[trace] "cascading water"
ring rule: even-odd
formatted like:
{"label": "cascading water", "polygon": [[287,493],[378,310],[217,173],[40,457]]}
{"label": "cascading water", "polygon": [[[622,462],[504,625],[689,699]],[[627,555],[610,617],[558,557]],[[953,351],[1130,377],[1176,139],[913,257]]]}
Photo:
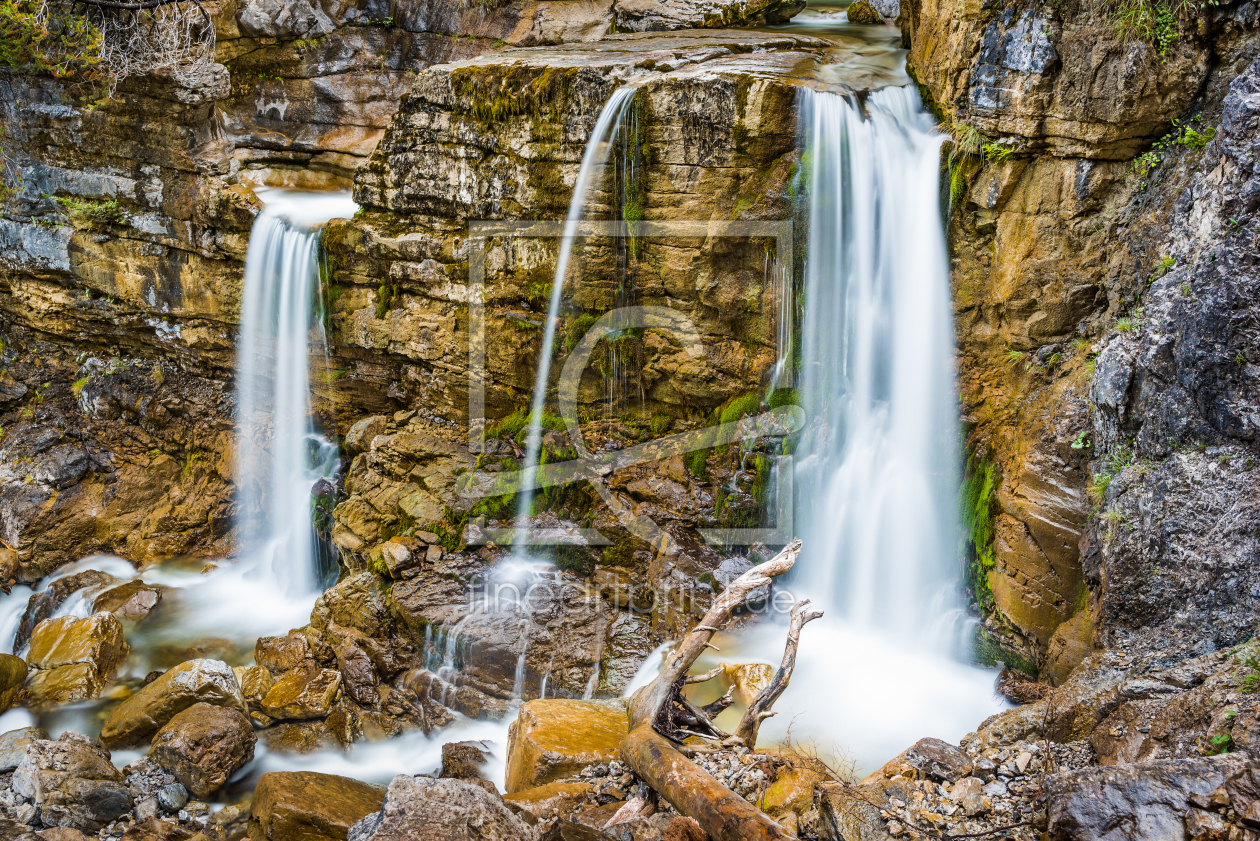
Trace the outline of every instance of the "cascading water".
{"label": "cascading water", "polygon": [[535,479],[538,467],[542,435],[542,424],[555,341],[555,330],[561,306],[563,289],[573,248],[584,213],[588,195],[607,159],[613,133],[620,124],[632,102],[636,87],[625,86],[615,90],[603,107],[587,145],[571,198],[549,301],[548,310],[532,398],[527,433],[522,491],[519,496],[513,544],[515,557],[524,557],[527,545],[528,519],[532,511]]}
{"label": "cascading water", "polygon": [[237,485],[242,512],[239,537],[246,546],[254,577],[280,594],[291,597],[316,591],[323,577],[312,527],[312,488],[320,479],[331,479],[339,463],[336,446],[317,434],[312,420],[309,370],[312,353],[327,361],[327,346],[319,306],[319,233],[313,226],[336,216],[352,215],[356,207],[347,194],[305,194],[274,191],[266,195],[266,205],[255,222],[247,257],[238,362]]}
{"label": "cascading water", "polygon": [[948,270],[937,188],[942,139],[908,86],[876,90],[867,98],[865,117],[855,104],[836,94],[805,90],[800,104],[808,168],[809,236],[804,280],[798,395],[810,421],[796,450],[799,532],[809,550],[797,580],[800,587],[849,622],[934,645],[940,640],[925,636],[956,605],[959,579],[956,493],[959,461]]}
{"label": "cascading water", "polygon": [[[801,298],[799,361],[786,360],[775,378],[785,382],[793,376],[808,422],[795,449],[796,527],[805,547],[786,589],[824,608],[827,615],[803,632],[791,689],[775,707],[780,714],[761,730],[766,741],[787,736],[837,752],[867,771],[926,734],[955,742],[983,718],[1004,706],[992,694],[993,673],[958,662],[962,624],[956,495],[960,475],[948,269],[938,189],[941,141],[912,87],[886,87],[867,96],[864,106],[839,94],[803,89],[800,106],[809,231]],[[776,664],[782,655],[783,626],[767,621],[745,639],[720,642],[723,651]]]}

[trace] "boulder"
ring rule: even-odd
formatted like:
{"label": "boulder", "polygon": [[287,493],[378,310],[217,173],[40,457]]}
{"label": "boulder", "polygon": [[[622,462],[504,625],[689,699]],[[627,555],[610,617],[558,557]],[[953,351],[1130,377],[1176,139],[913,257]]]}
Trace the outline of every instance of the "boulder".
{"label": "boulder", "polygon": [[200,702],[235,709],[247,714],[246,704],[232,669],[223,661],[200,659],[185,662],[169,670],[112,710],[101,731],[101,741],[113,748],[129,748],[141,745],[177,714]]}
{"label": "boulder", "polygon": [[31,670],[27,679],[28,702],[33,706],[73,703],[97,697],[106,684],[113,679],[130,650],[124,638],[121,622],[112,613],[102,612],[81,619],[69,616],[46,620],[37,626],[31,637],[27,663]]}
{"label": "boulder", "polygon": [[21,658],[7,654],[0,654],[0,713],[4,712],[11,707],[25,684],[27,676],[27,665]]}
{"label": "boulder", "polygon": [[338,741],[329,724],[324,721],[314,720],[281,723],[261,731],[260,736],[268,751],[279,753],[306,754],[338,747]]}
{"label": "boulder", "polygon": [[0,734],[0,773],[15,770],[24,756],[28,745],[37,740],[49,740],[49,735],[47,731],[39,727],[26,727]]}
{"label": "boulder", "polygon": [[1185,818],[1193,800],[1207,805],[1213,792],[1230,778],[1252,766],[1256,760],[1245,754],[1228,754],[1214,757],[1178,759],[1113,766],[1090,767],[1051,775],[1046,781],[1049,838],[1053,841],[1089,841],[1120,838],[1149,839],[1185,839]]}
{"label": "boulder", "polygon": [[109,751],[99,742],[77,733],[66,732],[57,740],[35,740],[29,745],[13,776],[12,784],[15,793],[32,802],[39,809],[43,825],[69,827],[93,834],[132,808],[132,797],[125,783],[125,775],[112,764]]}
{"label": "boulder", "polygon": [[25,647],[36,626],[53,615],[66,601],[71,595],[81,590],[98,590],[122,582],[113,576],[97,570],[86,570],[79,573],[54,580],[42,591],[34,594],[30,598],[18,629],[14,650],[18,651]]}
{"label": "boulder", "polygon": [[890,841],[891,837],[880,814],[880,809],[871,804],[883,804],[886,798],[877,787],[865,785],[851,786],[831,782],[819,785],[817,798],[822,836],[830,841]]}
{"label": "boulder", "polygon": [[345,445],[348,454],[353,455],[366,451],[375,437],[385,433],[388,421],[384,415],[374,415],[360,420],[352,425],[345,436]]}
{"label": "boulder", "polygon": [[883,23],[882,16],[869,0],[857,0],[848,6],[847,11],[848,21],[853,24],[866,25],[878,25]]}
{"label": "boulder", "polygon": [[569,815],[594,800],[595,790],[591,783],[577,782],[552,782],[544,785],[526,789],[504,796],[503,801],[516,813],[526,812],[541,821],[549,820]]}
{"label": "boulder", "polygon": [[521,818],[511,812],[500,799],[479,786],[461,780],[418,777],[399,775],[389,784],[381,811],[363,818],[352,830],[353,841],[533,841],[535,834]]}
{"label": "boulder", "polygon": [[274,675],[279,675],[301,667],[316,665],[308,642],[304,634],[292,633],[285,636],[259,637],[255,646],[254,656],[257,665],[267,668]]}
{"label": "boulder", "polygon": [[200,702],[173,716],[155,735],[148,755],[151,760],[171,773],[191,794],[200,799],[207,799],[225,783],[230,775],[253,758],[256,738],[249,720],[237,710]]}
{"label": "boulder", "polygon": [[162,596],[162,588],[147,584],[139,580],[133,580],[107,590],[95,598],[92,608],[94,612],[109,612],[122,619],[136,620],[144,618],[155,608]]}
{"label": "boulder", "polygon": [[488,760],[488,750],[485,742],[473,741],[452,742],[442,745],[442,763],[439,776],[443,778],[462,779],[478,779],[482,777],[482,768]]}
{"label": "boulder", "polygon": [[573,775],[586,766],[617,760],[620,741],[629,730],[624,701],[535,700],[522,705],[517,719],[510,727],[505,789],[509,794],[540,786]]}
{"label": "boulder", "polygon": [[[131,826],[121,837],[120,841],[185,841],[195,837],[192,832],[174,823],[153,817],[139,822]],[[200,841],[207,836],[201,835],[196,840]]]}
{"label": "boulder", "polygon": [[905,762],[926,778],[949,782],[953,782],[970,773],[972,765],[965,753],[957,747],[941,740],[932,738],[925,738],[918,741],[905,752]]}
{"label": "boulder", "polygon": [[255,788],[249,816],[248,829],[250,841],[345,841],[350,827],[366,815],[379,811],[385,798],[385,792],[382,788],[343,777],[311,772],[274,772],[261,775]]}
{"label": "boulder", "polygon": [[322,718],[328,715],[336,699],[341,686],[341,674],[335,670],[307,667],[294,670],[284,675],[275,683],[261,702],[262,711],[271,718],[279,720]]}
{"label": "boulder", "polygon": [[233,672],[241,689],[244,698],[250,710],[261,709],[261,703],[274,684],[274,678],[268,669],[260,665],[249,667],[233,667]]}

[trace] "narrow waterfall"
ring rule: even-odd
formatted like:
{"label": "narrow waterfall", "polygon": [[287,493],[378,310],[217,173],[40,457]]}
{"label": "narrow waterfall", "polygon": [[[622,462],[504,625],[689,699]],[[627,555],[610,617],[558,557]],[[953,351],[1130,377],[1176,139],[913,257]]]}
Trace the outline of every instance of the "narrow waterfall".
{"label": "narrow waterfall", "polygon": [[533,392],[527,434],[522,490],[519,496],[513,544],[515,557],[525,557],[527,541],[528,519],[532,510],[534,495],[533,487],[539,461],[543,416],[554,349],[556,324],[562,301],[562,294],[574,243],[582,220],[588,195],[608,157],[611,139],[633,100],[636,87],[626,86],[615,90],[603,107],[588,142],[571,198],[549,301],[548,310]]}
{"label": "narrow waterfall", "polygon": [[956,496],[959,459],[949,278],[938,190],[941,135],[935,131],[912,86],[884,88],[867,97],[864,116],[857,104],[837,94],[804,90],[800,114],[808,173],[809,231],[802,299],[799,395],[810,422],[797,449],[798,530],[808,548],[799,584],[844,620],[932,645],[942,644],[938,623],[957,609],[960,578]]}
{"label": "narrow waterfall", "polygon": [[312,522],[312,489],[319,480],[332,478],[338,466],[337,446],[317,433],[312,419],[309,370],[312,355],[326,361],[327,345],[321,317],[319,286],[319,234],[316,226],[334,217],[352,215],[356,207],[347,195],[270,191],[263,194],[266,205],[255,221],[246,261],[237,374],[238,444],[236,471],[240,508],[239,531],[249,572],[280,596],[293,597],[316,591],[321,579]]}

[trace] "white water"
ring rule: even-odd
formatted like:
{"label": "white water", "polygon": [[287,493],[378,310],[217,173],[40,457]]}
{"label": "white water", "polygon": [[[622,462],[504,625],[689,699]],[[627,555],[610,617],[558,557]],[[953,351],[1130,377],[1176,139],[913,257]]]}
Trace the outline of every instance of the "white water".
{"label": "white water", "polygon": [[523,558],[527,550],[528,519],[531,514],[534,496],[534,482],[538,466],[542,433],[542,423],[555,340],[555,331],[573,245],[583,215],[588,194],[607,160],[613,134],[633,100],[636,87],[626,86],[615,90],[603,107],[587,145],[572,195],[553,282],[533,393],[527,435],[523,476],[523,488],[519,496],[513,544],[515,557]]}
{"label": "white water", "polygon": [[[957,498],[960,475],[949,279],[938,187],[941,141],[912,88],[891,87],[869,95],[865,116],[854,102],[833,93],[803,90],[801,108],[810,223],[802,300],[800,365],[796,387],[809,421],[795,450],[796,526],[805,546],[786,589],[811,599],[826,615],[803,630],[792,686],[775,706],[779,714],[762,728],[763,742],[786,738],[808,742],[864,774],[923,736],[956,741],[1005,704],[993,694],[993,672],[961,663],[971,642],[961,592]],[[752,659],[777,665],[782,655],[783,623],[765,622],[743,639],[718,644],[735,661]]]}
{"label": "white water", "polygon": [[274,191],[265,195],[266,206],[255,221],[247,256],[237,369],[237,485],[240,508],[240,538],[248,548],[255,585],[269,588],[291,598],[318,591],[317,554],[312,531],[311,490],[317,481],[333,477],[338,464],[337,447],[316,433],[311,414],[309,369],[312,354],[326,361],[327,345],[316,302],[319,294],[319,232],[313,226],[337,216],[351,216],[357,208],[347,193],[319,194]]}

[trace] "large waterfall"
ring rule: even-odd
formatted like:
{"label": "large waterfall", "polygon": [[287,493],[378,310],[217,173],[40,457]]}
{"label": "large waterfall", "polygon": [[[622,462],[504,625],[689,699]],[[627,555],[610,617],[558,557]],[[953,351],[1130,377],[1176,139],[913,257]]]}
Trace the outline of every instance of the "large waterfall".
{"label": "large waterfall", "polygon": [[278,594],[291,597],[316,591],[319,584],[318,554],[312,529],[312,487],[321,479],[330,479],[338,466],[336,446],[317,434],[312,420],[309,371],[312,354],[325,361],[328,347],[319,313],[319,232],[313,227],[334,217],[352,215],[356,207],[346,194],[320,194],[271,191],[264,194],[266,205],[255,222],[247,256],[238,358],[237,481],[240,508],[240,538],[254,576]]}
{"label": "large waterfall", "polygon": [[874,91],[866,100],[865,112],[838,94],[803,90],[800,118],[808,170],[809,230],[802,299],[799,396],[810,422],[796,450],[797,528],[808,549],[799,582],[809,593],[854,625],[886,631],[933,647],[941,640],[939,624],[956,613],[959,580],[956,490],[959,482],[959,458],[948,269],[939,200],[940,136],[909,86]]}

